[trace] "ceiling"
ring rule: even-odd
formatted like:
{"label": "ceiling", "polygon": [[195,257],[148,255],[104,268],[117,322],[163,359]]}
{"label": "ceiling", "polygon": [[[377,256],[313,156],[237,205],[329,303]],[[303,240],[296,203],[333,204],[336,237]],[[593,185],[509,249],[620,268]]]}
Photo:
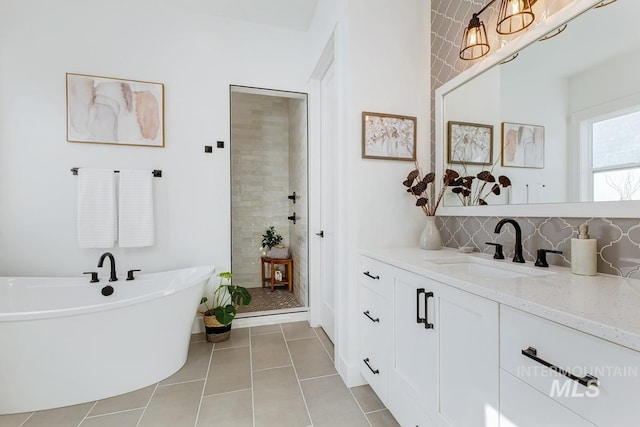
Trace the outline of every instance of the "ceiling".
{"label": "ceiling", "polygon": [[182,0],[182,4],[196,11],[222,17],[292,30],[304,31],[308,30],[315,11],[318,0]]}

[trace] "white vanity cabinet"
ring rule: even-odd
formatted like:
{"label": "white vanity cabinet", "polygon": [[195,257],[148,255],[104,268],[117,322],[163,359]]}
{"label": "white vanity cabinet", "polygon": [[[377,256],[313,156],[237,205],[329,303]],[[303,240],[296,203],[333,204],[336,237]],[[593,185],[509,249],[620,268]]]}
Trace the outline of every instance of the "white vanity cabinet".
{"label": "white vanity cabinet", "polygon": [[[499,383],[498,338],[498,304],[425,277],[363,257],[362,265],[370,266],[369,271],[384,271],[387,279],[384,292],[387,306],[392,308],[390,334],[391,343],[386,354],[388,369],[388,388],[383,393],[385,403],[402,426],[492,426],[498,424]],[[361,320],[361,339],[367,340],[367,323]],[[367,295],[366,279],[361,287],[361,295]],[[376,345],[361,343],[361,349]],[[360,369],[368,380],[370,375]]]}
{"label": "white vanity cabinet", "polygon": [[[372,370],[363,364],[362,373],[402,426],[470,427],[640,427],[640,406],[637,396],[640,389],[640,351],[633,350],[640,345],[637,310],[640,305],[636,282],[605,276],[581,278],[559,268],[547,274],[489,280],[462,269],[442,268],[433,260],[454,258],[456,253],[429,254],[431,261],[426,261],[424,252],[410,248],[385,250],[361,256],[360,342],[361,354],[372,362]],[[626,323],[622,328],[614,327],[621,317]],[[498,262],[494,268],[512,267]]]}
{"label": "white vanity cabinet", "polygon": [[392,278],[387,266],[367,258],[362,257],[360,266],[361,270],[359,292],[358,318],[359,338],[359,352],[360,372],[381,400],[386,404],[387,396],[389,371],[388,366],[388,354],[392,341],[391,337],[392,309],[391,302]]}

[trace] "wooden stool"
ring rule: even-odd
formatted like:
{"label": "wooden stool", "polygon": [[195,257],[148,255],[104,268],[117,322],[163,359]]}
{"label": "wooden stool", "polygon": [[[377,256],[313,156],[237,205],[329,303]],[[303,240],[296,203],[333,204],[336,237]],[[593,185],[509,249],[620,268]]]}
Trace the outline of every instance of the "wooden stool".
{"label": "wooden stool", "polygon": [[[278,259],[267,257],[261,257],[261,264],[262,286],[264,288],[266,282],[270,286],[272,293],[275,285],[284,285],[288,286],[288,291],[292,293],[293,287],[293,262],[292,258]],[[284,265],[285,269],[281,280],[275,280],[275,265]],[[265,266],[269,264],[269,276],[267,276]]]}

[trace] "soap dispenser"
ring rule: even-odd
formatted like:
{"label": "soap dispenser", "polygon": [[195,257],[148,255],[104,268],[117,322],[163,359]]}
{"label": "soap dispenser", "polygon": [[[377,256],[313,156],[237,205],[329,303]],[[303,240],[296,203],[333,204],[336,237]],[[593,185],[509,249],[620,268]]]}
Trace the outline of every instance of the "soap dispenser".
{"label": "soap dispenser", "polygon": [[597,239],[590,238],[588,226],[587,224],[581,224],[578,228],[578,237],[571,239],[571,269],[574,274],[591,276],[597,274]]}

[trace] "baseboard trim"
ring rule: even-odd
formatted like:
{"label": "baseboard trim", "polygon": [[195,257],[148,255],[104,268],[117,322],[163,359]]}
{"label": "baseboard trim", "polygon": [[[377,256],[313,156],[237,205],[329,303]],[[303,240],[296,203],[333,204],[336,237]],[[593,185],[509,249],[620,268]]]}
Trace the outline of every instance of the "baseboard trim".
{"label": "baseboard trim", "polygon": [[336,368],[343,381],[349,388],[363,385],[368,384],[364,377],[360,373],[360,368],[358,364],[349,364],[342,356],[337,358]]}

